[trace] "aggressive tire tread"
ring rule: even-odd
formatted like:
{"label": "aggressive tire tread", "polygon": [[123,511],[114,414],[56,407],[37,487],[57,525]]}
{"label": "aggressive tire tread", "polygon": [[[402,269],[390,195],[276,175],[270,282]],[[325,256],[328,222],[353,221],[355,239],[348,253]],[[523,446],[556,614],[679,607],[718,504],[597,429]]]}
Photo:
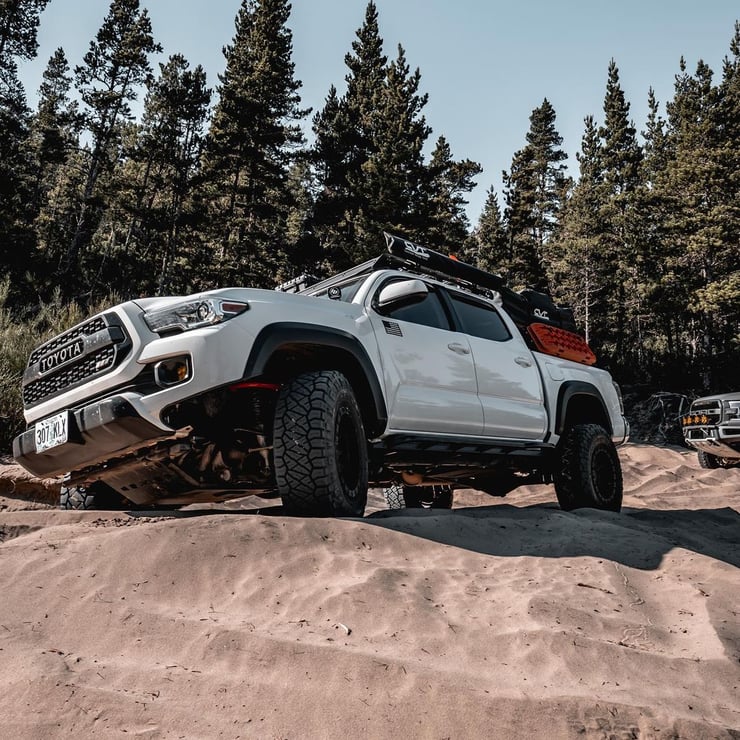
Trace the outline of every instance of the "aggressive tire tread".
{"label": "aggressive tire tread", "polygon": [[718,457],[701,450],[697,452],[698,460],[700,467],[704,469],[715,469],[721,467],[721,462]]}
{"label": "aggressive tire tread", "polygon": [[350,384],[340,372],[332,370],[307,373],[296,378],[282,388],[276,407],[273,450],[276,481],[287,513],[313,515],[362,516],[366,505],[368,478],[367,449],[360,411]]}
{"label": "aggressive tire tread", "polygon": [[557,497],[562,509],[568,511],[578,508],[586,507],[617,512],[621,509],[623,494],[623,481],[620,463],[616,449],[606,430],[596,424],[581,424],[573,427],[565,433],[559,445],[559,458],[556,468],[554,479]]}

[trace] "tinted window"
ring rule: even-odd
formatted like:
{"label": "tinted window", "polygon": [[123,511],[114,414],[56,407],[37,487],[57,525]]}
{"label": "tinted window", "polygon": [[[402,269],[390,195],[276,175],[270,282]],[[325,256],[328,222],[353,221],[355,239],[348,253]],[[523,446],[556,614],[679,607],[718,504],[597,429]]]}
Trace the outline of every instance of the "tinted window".
{"label": "tinted window", "polygon": [[453,303],[455,312],[460,322],[460,330],[466,334],[494,341],[505,341],[511,338],[509,331],[501,318],[494,308],[465,297],[451,293],[450,297]]}
{"label": "tinted window", "polygon": [[449,323],[438,294],[431,290],[422,300],[388,307],[381,310],[382,315],[394,319],[446,330],[450,329]]}

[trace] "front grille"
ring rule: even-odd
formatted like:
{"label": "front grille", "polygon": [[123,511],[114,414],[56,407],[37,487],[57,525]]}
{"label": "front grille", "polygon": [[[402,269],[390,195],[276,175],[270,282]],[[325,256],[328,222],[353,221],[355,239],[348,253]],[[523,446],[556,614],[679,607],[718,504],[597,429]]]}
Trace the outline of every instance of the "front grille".
{"label": "front grille", "polygon": [[721,421],[722,415],[722,408],[721,401],[715,400],[704,401],[698,400],[692,404],[687,420],[689,424],[715,425]]}
{"label": "front grille", "polygon": [[721,402],[717,400],[710,400],[708,401],[695,401],[691,406],[691,413],[711,413],[720,414]]}
{"label": "front grille", "polygon": [[36,349],[31,355],[28,364],[29,367],[36,364],[42,356],[49,354],[58,348],[66,345],[81,337],[90,336],[100,331],[105,329],[107,325],[103,316],[99,316],[89,321],[79,325],[68,331],[59,335]]}
{"label": "front grille", "polygon": [[[118,367],[132,347],[129,337],[117,316],[111,312],[93,318],[56,337],[38,348],[31,354],[23,383],[23,407],[29,408],[105,374]],[[61,362],[58,367],[44,371],[44,357],[48,366],[48,358],[55,353],[59,354],[72,343],[82,340],[85,344],[80,356],[72,362]]]}

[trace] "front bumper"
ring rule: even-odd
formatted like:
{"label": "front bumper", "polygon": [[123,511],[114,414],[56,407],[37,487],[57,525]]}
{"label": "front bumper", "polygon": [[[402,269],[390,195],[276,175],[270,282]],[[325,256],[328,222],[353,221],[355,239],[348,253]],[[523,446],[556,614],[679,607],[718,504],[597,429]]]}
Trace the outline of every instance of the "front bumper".
{"label": "front bumper", "polygon": [[740,459],[740,430],[739,426],[726,427],[709,425],[688,427],[684,428],[684,438],[687,444],[696,449],[718,457],[733,459]]}
{"label": "front bumper", "polygon": [[68,442],[38,453],[36,449],[35,430],[33,426],[13,440],[13,455],[16,461],[32,474],[39,477],[49,477],[59,475],[69,471],[103,462],[117,453],[133,450],[157,440],[174,434],[154,425],[139,414],[129,400],[122,396],[114,396],[69,412]]}

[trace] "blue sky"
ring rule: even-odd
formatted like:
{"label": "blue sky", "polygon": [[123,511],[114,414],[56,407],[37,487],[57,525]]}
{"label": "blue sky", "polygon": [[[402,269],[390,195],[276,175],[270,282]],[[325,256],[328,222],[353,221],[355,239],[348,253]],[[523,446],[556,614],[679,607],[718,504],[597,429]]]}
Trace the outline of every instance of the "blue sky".
{"label": "blue sky", "polygon": [[[513,154],[524,145],[531,112],[547,97],[557,112],[556,124],[574,174],[586,114],[593,114],[600,123],[609,59],[615,59],[637,131],[644,129],[649,86],[653,87],[662,109],[673,93],[673,84],[682,54],[693,73],[700,58],[710,65],[718,81],[740,11],[736,0],[563,0],[376,0],[386,55],[395,57],[398,43],[404,47],[409,65],[420,68],[422,92],[430,94],[425,116],[433,131],[430,142],[444,134],[455,158],[471,158],[484,166],[476,189],[469,197],[468,215],[476,222],[490,185],[497,190],[502,205],[501,171],[509,168]],[[302,97],[304,105],[320,109],[331,84],[343,91],[346,69],[343,59],[363,22],[367,0],[294,0],[289,26],[293,33],[296,77],[303,81]],[[224,66],[222,47],[231,41],[240,0],[140,0],[149,10],[156,40],[165,48],[160,62],[173,53],[183,53],[193,66],[202,64],[213,87]],[[48,57],[62,45],[72,66],[79,64],[108,10],[109,0],[52,0],[41,17],[39,58],[23,64],[20,72],[32,106]]]}

